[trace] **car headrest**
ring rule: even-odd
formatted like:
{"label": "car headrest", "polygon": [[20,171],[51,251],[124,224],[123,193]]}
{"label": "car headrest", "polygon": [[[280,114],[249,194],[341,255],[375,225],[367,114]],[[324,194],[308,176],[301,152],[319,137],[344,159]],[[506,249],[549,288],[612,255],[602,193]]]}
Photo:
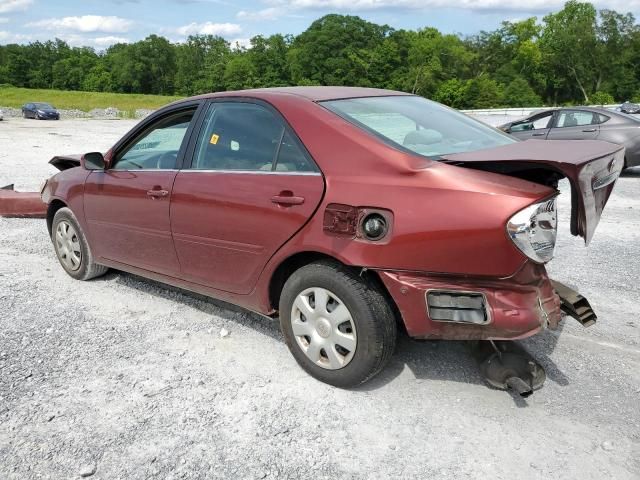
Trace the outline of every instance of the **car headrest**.
{"label": "car headrest", "polygon": [[409,132],[404,138],[403,145],[429,145],[441,142],[442,140],[442,134],[436,130],[428,129],[422,129]]}

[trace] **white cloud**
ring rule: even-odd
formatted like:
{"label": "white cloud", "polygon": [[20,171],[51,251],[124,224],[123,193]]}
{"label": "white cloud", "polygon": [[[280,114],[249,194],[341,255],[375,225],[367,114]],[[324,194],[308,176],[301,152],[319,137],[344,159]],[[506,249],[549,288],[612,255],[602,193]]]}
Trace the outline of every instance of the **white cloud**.
{"label": "white cloud", "polygon": [[252,21],[273,20],[281,17],[283,13],[283,9],[276,7],[271,7],[256,11],[247,11],[243,10],[238,12],[236,16],[239,19]]}
{"label": "white cloud", "polygon": [[250,38],[236,38],[234,39],[229,41],[232,47],[236,47],[236,45],[237,45],[242,48],[247,48],[251,47]]}
{"label": "white cloud", "polygon": [[[331,10],[356,12],[383,9],[417,10],[431,8],[457,8],[475,11],[512,11],[535,12],[546,12],[559,9],[563,7],[565,0],[530,0],[526,2],[506,2],[502,0],[264,0],[265,4],[272,6],[266,10],[278,8],[280,12],[288,12],[294,10]],[[629,10],[640,10],[640,0],[597,0],[593,2],[597,8],[611,8],[625,12]],[[260,15],[261,11],[253,12],[241,11],[247,19],[253,15]]]}
{"label": "white cloud", "polygon": [[16,34],[12,32],[6,31],[0,31],[0,41],[4,44],[19,43],[32,40],[34,38],[30,35],[20,34]]}
{"label": "white cloud", "polygon": [[90,32],[123,33],[129,31],[133,24],[133,21],[115,16],[83,15],[85,16],[77,16],[46,19],[26,24],[27,27],[38,28],[43,28],[49,30],[60,30],[65,31]]}
{"label": "white cloud", "polygon": [[33,2],[33,0],[0,0],[0,13],[6,13],[18,11],[23,11],[27,9]]}
{"label": "white cloud", "polygon": [[180,27],[176,30],[178,34],[185,36],[198,34],[207,35],[217,35],[226,36],[235,35],[243,31],[240,25],[232,23],[211,23],[213,22],[197,23],[194,22]]}
{"label": "white cloud", "polygon": [[93,39],[93,44],[98,47],[107,47],[119,43],[128,43],[131,41],[128,39],[123,37],[113,36],[106,36],[102,37],[98,37]]}

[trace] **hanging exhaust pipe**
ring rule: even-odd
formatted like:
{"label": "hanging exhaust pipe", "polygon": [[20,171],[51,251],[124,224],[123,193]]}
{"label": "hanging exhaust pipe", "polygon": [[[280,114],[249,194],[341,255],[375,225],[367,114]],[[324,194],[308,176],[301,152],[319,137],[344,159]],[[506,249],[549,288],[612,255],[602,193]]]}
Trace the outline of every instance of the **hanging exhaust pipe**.
{"label": "hanging exhaust pipe", "polygon": [[536,390],[542,387],[546,378],[546,374],[542,366],[535,361],[526,351],[513,341],[492,341],[478,341],[472,343],[472,353],[479,365],[480,371],[487,383],[495,388],[503,390],[512,390],[522,397],[526,398]]}
{"label": "hanging exhaust pipe", "polygon": [[533,393],[533,389],[526,383],[521,378],[513,376],[507,379],[506,384],[509,388],[517,393],[522,397],[525,398],[529,396]]}

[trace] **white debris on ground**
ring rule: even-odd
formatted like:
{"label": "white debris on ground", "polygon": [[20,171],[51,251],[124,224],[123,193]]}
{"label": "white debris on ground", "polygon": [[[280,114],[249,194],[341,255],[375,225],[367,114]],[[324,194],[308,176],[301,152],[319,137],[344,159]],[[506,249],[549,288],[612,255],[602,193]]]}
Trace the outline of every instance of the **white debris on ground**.
{"label": "white debris on ground", "polygon": [[[600,316],[597,324],[588,330],[568,319],[557,332],[547,331],[522,343],[547,370],[546,386],[526,400],[486,387],[463,342],[415,342],[403,337],[387,370],[360,388],[342,391],[314,380],[298,368],[283,342],[276,322],[241,310],[229,310],[208,299],[116,271],[88,283],[71,280],[57,263],[42,220],[0,219],[0,480],[19,480],[40,478],[213,479],[244,478],[293,479],[385,479],[389,478],[637,480],[640,476],[640,236],[640,168],[620,178],[589,249],[568,234],[569,197],[565,184],[560,201],[560,232],[556,257],[548,267],[552,276],[581,290]],[[55,171],[46,163],[53,155],[105,150],[136,123],[131,121],[71,120],[44,122],[10,118],[0,124],[0,185],[13,182],[21,190],[36,190],[42,180]]]}

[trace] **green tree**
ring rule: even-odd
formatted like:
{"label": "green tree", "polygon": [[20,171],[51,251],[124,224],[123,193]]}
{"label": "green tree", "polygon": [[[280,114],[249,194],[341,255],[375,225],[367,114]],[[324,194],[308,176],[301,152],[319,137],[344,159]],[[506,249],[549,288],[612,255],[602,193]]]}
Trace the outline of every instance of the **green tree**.
{"label": "green tree", "polygon": [[288,58],[292,80],[294,84],[307,83],[326,85],[359,85],[370,83],[368,76],[368,66],[371,60],[366,52],[381,44],[392,31],[389,26],[375,24],[354,16],[329,14],[313,22],[309,28],[296,37],[289,51]]}
{"label": "green tree", "polygon": [[613,104],[615,101],[614,97],[610,93],[602,91],[596,91],[591,97],[591,102],[596,105],[606,105]]}
{"label": "green tree", "polygon": [[465,100],[467,84],[463,81],[458,79],[450,79],[440,84],[434,96],[434,100],[454,108],[462,108],[465,104]]}
{"label": "green tree", "polygon": [[504,105],[511,107],[537,107],[542,105],[542,101],[540,97],[529,84],[525,78],[519,76],[515,78],[508,84],[504,90],[503,101]]}
{"label": "green tree", "polygon": [[571,97],[571,90],[577,87],[585,102],[589,103],[589,95],[597,84],[601,75],[597,52],[599,48],[597,34],[596,11],[592,4],[569,0],[561,11],[544,17],[545,24],[540,41],[544,53],[547,75],[554,89],[562,89]]}
{"label": "green tree", "polygon": [[257,86],[266,87],[286,86],[292,83],[287,61],[287,54],[292,41],[292,37],[276,34],[266,38],[260,35],[251,38],[250,43],[250,47],[247,52],[248,56],[254,67],[254,73],[257,79]]}
{"label": "green tree", "polygon": [[472,80],[468,80],[465,89],[463,107],[468,108],[474,108],[479,109],[499,107],[503,105],[503,90],[502,85],[498,84],[495,80],[491,79],[486,76],[481,76]]}
{"label": "green tree", "polygon": [[231,59],[227,62],[224,73],[224,82],[226,90],[237,90],[256,87],[259,81],[257,77],[256,69],[248,55],[244,52],[237,52],[232,55]]}

